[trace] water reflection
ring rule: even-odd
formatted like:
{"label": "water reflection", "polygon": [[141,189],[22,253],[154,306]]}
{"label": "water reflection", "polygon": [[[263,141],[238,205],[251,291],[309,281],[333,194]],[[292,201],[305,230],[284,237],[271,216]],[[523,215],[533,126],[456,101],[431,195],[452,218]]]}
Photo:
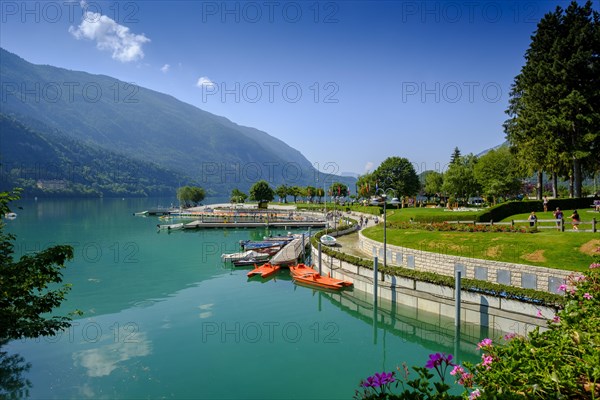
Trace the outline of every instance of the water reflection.
{"label": "water reflection", "polygon": [[344,291],[332,293],[319,290],[319,300],[325,300],[346,313],[372,327],[372,341],[375,346],[383,344],[385,357],[385,343],[386,335],[390,334],[400,338],[405,342],[415,343],[428,349],[432,352],[445,352],[454,354],[457,360],[461,359],[461,355],[470,360],[477,355],[476,344],[480,340],[482,332],[494,335],[501,335],[500,331],[486,329],[469,324],[463,324],[462,329],[456,327],[452,319],[444,316],[424,312],[386,301],[380,300],[374,304],[370,294],[358,291]]}
{"label": "water reflection", "polygon": [[26,362],[24,358],[18,354],[10,354],[1,348],[9,341],[3,339],[0,343],[0,398],[14,399],[21,398],[25,398],[29,397],[29,390],[32,386],[31,382],[24,375],[28,373],[32,365]]}
{"label": "water reflection", "polygon": [[138,332],[132,336],[130,329],[126,326],[119,326],[117,334],[125,339],[121,341],[73,353],[74,367],[83,367],[86,371],[87,376],[92,377],[101,377],[110,375],[115,370],[123,363],[135,357],[142,357],[150,355],[152,351],[151,341],[149,340],[144,332]]}

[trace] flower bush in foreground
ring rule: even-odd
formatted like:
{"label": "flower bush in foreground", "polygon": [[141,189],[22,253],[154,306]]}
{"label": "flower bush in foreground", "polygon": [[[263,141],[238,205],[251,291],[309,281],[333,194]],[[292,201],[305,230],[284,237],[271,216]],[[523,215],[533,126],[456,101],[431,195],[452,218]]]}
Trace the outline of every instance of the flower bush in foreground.
{"label": "flower bush in foreground", "polygon": [[[496,342],[487,337],[476,346],[482,353],[482,360],[477,364],[466,363],[458,365],[452,363],[452,356],[441,353],[432,354],[424,367],[413,367],[418,376],[408,381],[409,373],[405,364],[398,372],[404,371],[402,379],[395,379],[395,387],[403,390],[398,394],[391,393],[390,381],[384,390],[374,391],[372,387],[362,387],[366,390],[356,392],[355,398],[366,399],[574,399],[600,399],[600,248],[599,254],[587,273],[572,275],[560,289],[565,292],[566,306],[548,322],[548,330],[541,332],[537,328],[525,337],[510,333]],[[450,387],[445,380],[448,368],[452,368],[449,373],[464,390],[461,396],[449,394]]]}

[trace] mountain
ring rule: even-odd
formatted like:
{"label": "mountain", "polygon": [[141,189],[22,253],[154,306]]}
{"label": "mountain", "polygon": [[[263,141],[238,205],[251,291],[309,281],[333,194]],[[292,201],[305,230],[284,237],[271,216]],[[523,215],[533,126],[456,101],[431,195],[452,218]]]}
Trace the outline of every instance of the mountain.
{"label": "mountain", "polygon": [[124,157],[120,154],[108,151],[97,146],[82,143],[58,132],[49,133],[51,128],[35,122],[36,128],[28,127],[12,117],[0,113],[0,143],[2,147],[0,170],[0,191],[6,191],[16,187],[23,187],[29,195],[53,194],[63,196],[172,196],[176,189],[176,182],[188,183],[191,179],[183,175],[174,173],[155,164]]}
{"label": "mountain", "polygon": [[[34,65],[4,49],[0,49],[0,96],[2,100],[0,112],[39,135],[48,143],[58,143],[70,138],[70,145],[84,146],[91,153],[102,151],[132,163],[149,163],[172,176],[171,186],[177,186],[182,175],[188,177],[197,184],[222,195],[228,195],[233,187],[246,191],[256,180],[265,179],[274,187],[282,183],[301,186],[313,184],[316,173],[310,162],[298,151],[265,132],[249,127],[241,126],[223,117],[209,113],[168,95],[121,81],[105,75],[96,75],[44,65]],[[6,153],[6,146],[12,146],[14,137],[2,137],[2,153]],[[147,179],[158,170],[149,171],[146,175]],[[62,157],[72,157],[73,153],[65,152]],[[85,166],[87,160],[79,159]]]}

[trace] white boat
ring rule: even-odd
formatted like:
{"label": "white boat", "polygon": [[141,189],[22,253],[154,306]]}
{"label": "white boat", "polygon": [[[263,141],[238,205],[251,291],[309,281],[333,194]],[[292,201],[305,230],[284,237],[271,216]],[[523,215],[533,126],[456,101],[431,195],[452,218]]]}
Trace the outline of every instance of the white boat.
{"label": "white boat", "polygon": [[269,255],[251,250],[247,251],[227,254],[221,254],[221,258],[223,262],[231,261],[231,262],[235,261],[255,259],[256,260],[264,260],[268,259]]}
{"label": "white boat", "polygon": [[157,225],[157,227],[161,230],[176,230],[183,229],[184,225],[183,223],[178,223],[176,224],[167,224]]}
{"label": "white boat", "polygon": [[335,237],[328,235],[323,235],[322,237],[321,235],[320,242],[323,244],[327,246],[336,246],[336,242],[337,242]]}
{"label": "white boat", "polygon": [[17,216],[17,214],[13,212],[8,212],[10,213],[7,213],[3,216],[7,219],[15,219]]}

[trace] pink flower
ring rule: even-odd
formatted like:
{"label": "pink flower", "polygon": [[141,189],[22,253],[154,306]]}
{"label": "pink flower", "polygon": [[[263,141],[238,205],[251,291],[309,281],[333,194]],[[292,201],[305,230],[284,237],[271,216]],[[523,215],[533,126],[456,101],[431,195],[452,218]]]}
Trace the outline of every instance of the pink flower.
{"label": "pink flower", "polygon": [[464,370],[462,366],[458,365],[457,364],[449,374],[453,376],[457,374],[462,375],[464,372]]}
{"label": "pink flower", "polygon": [[543,317],[542,313],[540,309],[538,309],[537,312],[537,317],[541,317],[539,318]]}
{"label": "pink flower", "polygon": [[558,291],[566,291],[567,287],[567,285],[565,284],[561,284],[558,289]]}
{"label": "pink flower", "polygon": [[504,336],[504,340],[509,341],[513,339],[518,336],[518,334],[513,332],[514,333],[509,333]]}
{"label": "pink flower", "polygon": [[592,263],[589,268],[591,269],[595,269],[600,268],[600,263]]}
{"label": "pink flower", "polygon": [[585,299],[589,300],[593,299],[593,296],[586,292],[583,296]]}
{"label": "pink flower", "polygon": [[489,370],[493,361],[493,357],[490,355],[484,355],[486,354],[482,355],[482,361],[481,365],[486,367],[486,370]]}
{"label": "pink flower", "polygon": [[561,316],[555,315],[552,320],[553,323],[558,323],[556,324],[560,323],[561,320],[560,317]]}
{"label": "pink flower", "polygon": [[475,389],[469,396],[469,400],[473,400],[481,396],[481,393],[479,389]]}
{"label": "pink flower", "polygon": [[491,347],[492,345],[492,340],[488,338],[486,338],[481,341],[481,342],[478,343],[477,348],[478,349],[482,349],[487,347]]}

